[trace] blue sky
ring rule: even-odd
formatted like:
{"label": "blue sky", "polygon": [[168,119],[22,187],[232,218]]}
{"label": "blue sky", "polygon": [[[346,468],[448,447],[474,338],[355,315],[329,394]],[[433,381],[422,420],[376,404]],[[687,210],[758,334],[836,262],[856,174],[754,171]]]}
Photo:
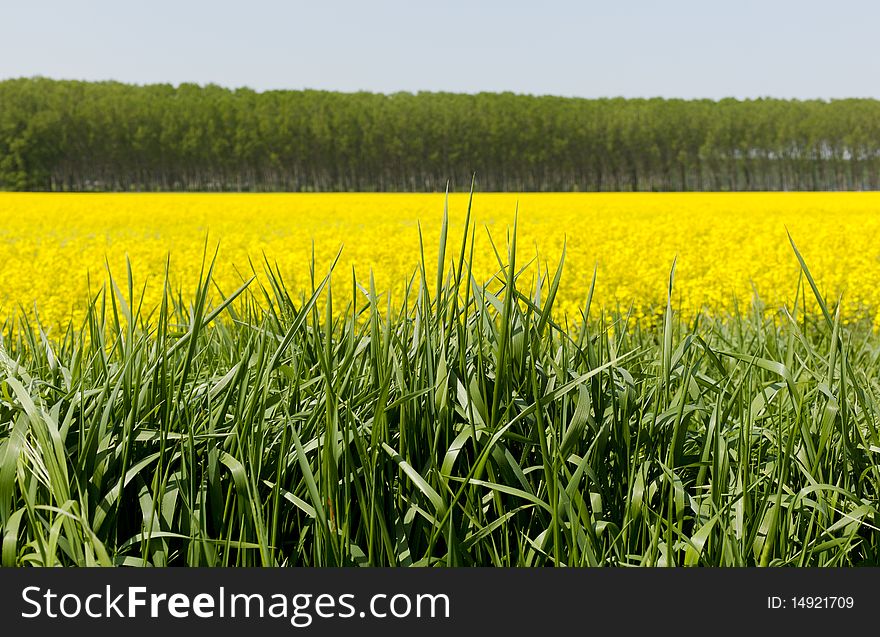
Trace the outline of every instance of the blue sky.
{"label": "blue sky", "polygon": [[742,0],[723,2],[706,0],[508,1],[453,0],[429,2],[389,0],[351,1],[334,0],[166,1],[87,1],[0,0],[0,78],[38,75],[91,80],[110,79],[138,83],[169,82],[215,83],[232,87],[391,91],[440,90],[462,92],[491,91],[582,96],[669,97],[792,97],[801,98],[880,97],[880,2],[864,0]]}

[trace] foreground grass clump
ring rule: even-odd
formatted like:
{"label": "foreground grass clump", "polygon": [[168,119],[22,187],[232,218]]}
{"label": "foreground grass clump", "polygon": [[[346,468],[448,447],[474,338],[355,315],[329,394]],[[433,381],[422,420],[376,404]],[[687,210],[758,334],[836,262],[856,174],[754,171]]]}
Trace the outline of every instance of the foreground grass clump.
{"label": "foreground grass clump", "polygon": [[[659,326],[591,310],[592,288],[585,291],[580,324],[558,325],[552,311],[563,268],[524,282],[513,230],[496,278],[485,284],[472,277],[472,230],[458,250],[447,250],[445,223],[435,272],[422,261],[402,307],[378,296],[373,285],[358,286],[354,272],[313,277],[312,291],[303,297],[290,293],[277,270],[266,265],[266,285],[252,280],[219,301],[210,263],[192,299],[168,289],[156,311],[144,311],[130,277],[125,293],[113,282],[92,298],[85,322],[52,339],[24,317],[7,327],[0,349],[0,500],[3,565],[400,565],[439,566],[746,565],[797,566],[880,564],[880,448],[877,374],[880,338],[843,323],[821,297],[806,269],[792,306],[774,320],[761,312],[682,323],[669,303]],[[798,312],[805,290],[819,301],[819,314]]]}

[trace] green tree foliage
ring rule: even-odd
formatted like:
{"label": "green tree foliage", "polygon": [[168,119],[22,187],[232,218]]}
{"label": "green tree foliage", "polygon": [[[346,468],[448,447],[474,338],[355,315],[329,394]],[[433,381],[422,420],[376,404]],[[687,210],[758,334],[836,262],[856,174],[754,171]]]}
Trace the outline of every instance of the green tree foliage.
{"label": "green tree foliage", "polygon": [[443,189],[450,178],[453,188],[466,189],[475,171],[481,190],[559,191],[674,190],[858,190],[880,188],[880,101],[864,99],[813,101],[777,100],[582,99],[501,94],[398,93],[392,95],[314,91],[255,91],[188,84],[136,86],[113,82],[93,83],[36,78],[0,81],[0,188],[15,190],[84,190],[433,191]]}

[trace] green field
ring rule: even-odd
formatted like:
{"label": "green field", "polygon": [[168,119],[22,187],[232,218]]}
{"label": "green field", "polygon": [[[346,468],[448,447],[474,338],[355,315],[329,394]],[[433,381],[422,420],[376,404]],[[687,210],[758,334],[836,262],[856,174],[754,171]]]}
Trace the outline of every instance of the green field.
{"label": "green field", "polygon": [[[156,313],[142,309],[130,274],[95,294],[83,321],[50,338],[24,314],[6,326],[0,346],[0,505],[3,565],[271,565],[524,566],[567,565],[839,566],[880,564],[880,449],[877,375],[880,339],[866,327],[845,326],[834,305],[822,298],[805,263],[790,307],[775,315],[747,307],[732,316],[681,321],[670,302],[661,321],[649,324],[591,306],[591,289],[578,322],[559,325],[553,307],[560,273],[551,269],[540,282],[521,280],[515,228],[499,247],[499,277],[485,286],[471,277],[472,244],[447,245],[445,224],[435,259],[424,259],[412,282],[411,303],[398,308],[342,271],[326,279],[329,263],[312,263],[315,284],[305,295],[288,288],[279,273],[266,266],[266,275],[217,303],[209,251],[198,288],[183,296],[169,286]],[[798,311],[808,297],[819,312]]]}

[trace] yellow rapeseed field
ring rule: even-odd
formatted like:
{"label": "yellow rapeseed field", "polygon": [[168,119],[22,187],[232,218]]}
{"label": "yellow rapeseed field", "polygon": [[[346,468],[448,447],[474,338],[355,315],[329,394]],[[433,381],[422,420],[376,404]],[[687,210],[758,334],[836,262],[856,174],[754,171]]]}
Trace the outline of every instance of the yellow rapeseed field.
{"label": "yellow rapeseed field", "polygon": [[[502,249],[519,202],[519,259],[523,262],[537,254],[539,263],[554,268],[565,239],[568,243],[565,273],[559,296],[559,309],[574,314],[583,302],[596,264],[599,268],[594,304],[606,307],[635,305],[636,315],[650,313],[665,302],[667,278],[673,258],[678,257],[675,298],[682,311],[729,312],[735,299],[747,305],[756,290],[769,308],[792,302],[799,270],[785,232],[788,227],[824,292],[833,299],[842,293],[846,318],[876,318],[880,305],[880,193],[628,194],[475,194],[473,215],[476,225],[475,271],[486,280],[497,270],[497,261],[487,239],[487,229]],[[429,269],[434,267],[444,199],[443,194],[46,194],[0,193],[0,312],[6,317],[22,306],[30,312],[35,305],[47,326],[80,317],[90,275],[93,290],[106,279],[105,259],[113,273],[123,279],[126,254],[132,262],[136,283],[147,283],[146,303],[158,302],[166,255],[170,254],[174,285],[187,294],[194,289],[207,233],[209,245],[220,244],[216,279],[226,292],[232,291],[250,269],[248,255],[259,264],[263,253],[281,269],[290,288],[308,286],[312,240],[319,269],[327,266],[341,244],[345,246],[338,270],[339,287],[349,290],[352,265],[363,283],[374,270],[378,289],[399,296],[419,260],[418,221],[422,226]],[[450,251],[458,249],[468,195],[450,195]]]}

